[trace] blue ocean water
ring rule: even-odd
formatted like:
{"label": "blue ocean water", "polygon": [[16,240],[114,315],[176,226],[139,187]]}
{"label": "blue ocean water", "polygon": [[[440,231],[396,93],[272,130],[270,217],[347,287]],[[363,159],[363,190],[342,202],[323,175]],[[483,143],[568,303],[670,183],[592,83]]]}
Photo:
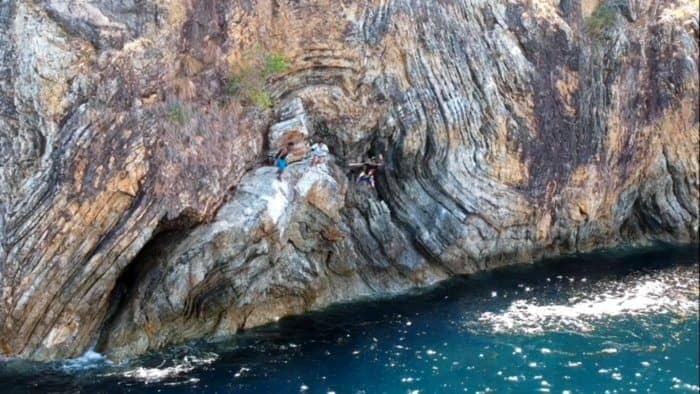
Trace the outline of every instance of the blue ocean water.
{"label": "blue ocean water", "polygon": [[202,392],[227,393],[411,393],[543,392],[562,393],[699,392],[698,341],[698,247],[660,248],[632,252],[614,251],[556,259],[452,280],[428,291],[386,300],[335,306],[325,311],[282,320],[278,323],[246,332],[220,343],[194,343],[119,364],[91,351],[79,359],[47,364],[35,364],[10,360],[0,361],[0,392],[87,392],[181,393]]}

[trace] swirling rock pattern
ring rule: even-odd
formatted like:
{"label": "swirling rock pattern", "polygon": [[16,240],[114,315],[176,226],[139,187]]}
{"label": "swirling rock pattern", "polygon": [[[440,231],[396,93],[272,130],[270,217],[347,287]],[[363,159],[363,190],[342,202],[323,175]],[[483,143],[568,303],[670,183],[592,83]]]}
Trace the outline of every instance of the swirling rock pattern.
{"label": "swirling rock pattern", "polygon": [[[698,8],[695,1],[485,0],[428,1],[416,0],[305,1],[249,0],[108,1],[87,0],[31,2],[0,0],[0,354],[41,360],[76,356],[93,346],[119,358],[191,339],[223,335],[336,302],[403,291],[456,275],[595,247],[670,242],[697,242],[699,185]],[[334,157],[314,168],[306,161],[293,164],[280,183],[266,162],[269,126],[285,117],[280,108],[301,98],[311,138],[327,142]],[[265,110],[246,105],[226,91],[233,66],[259,47],[290,59],[290,69],[266,79],[276,109]],[[346,164],[381,151],[387,159],[374,191],[356,186]],[[587,28],[601,6],[611,15],[602,33]]]}

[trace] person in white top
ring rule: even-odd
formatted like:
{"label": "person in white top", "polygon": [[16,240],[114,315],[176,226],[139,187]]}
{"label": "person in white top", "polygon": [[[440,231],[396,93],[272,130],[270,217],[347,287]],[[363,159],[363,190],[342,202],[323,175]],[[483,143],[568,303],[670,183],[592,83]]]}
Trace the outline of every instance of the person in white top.
{"label": "person in white top", "polygon": [[311,147],[311,151],[313,156],[311,164],[315,166],[323,163],[325,159],[329,152],[329,150],[326,144],[322,142],[315,142]]}

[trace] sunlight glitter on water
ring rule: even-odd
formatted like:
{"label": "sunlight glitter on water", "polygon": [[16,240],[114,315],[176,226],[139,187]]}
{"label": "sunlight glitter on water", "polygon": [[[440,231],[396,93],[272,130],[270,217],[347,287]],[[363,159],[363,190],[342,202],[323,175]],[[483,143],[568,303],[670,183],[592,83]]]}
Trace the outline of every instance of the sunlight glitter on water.
{"label": "sunlight glitter on water", "polygon": [[457,278],[425,293],[381,301],[339,305],[322,312],[284,319],[265,327],[244,332],[222,342],[188,344],[115,364],[96,352],[87,352],[83,357],[54,364],[29,366],[15,361],[0,361],[0,385],[2,393],[57,392],[209,393],[346,393],[525,392],[580,393],[599,392],[698,392],[698,249],[664,249],[630,254],[602,254],[577,256],[546,263],[515,267],[470,278]]}
{"label": "sunlight glitter on water", "polygon": [[664,314],[671,314],[680,318],[698,314],[698,301],[699,284],[698,277],[693,275],[695,267],[685,267],[629,278],[626,282],[603,281],[590,288],[572,288],[567,291],[568,302],[560,304],[542,303],[536,296],[514,300],[506,309],[498,312],[484,312],[478,318],[479,323],[488,326],[496,333],[507,333],[542,334],[550,332],[575,330],[581,332],[589,332],[595,330],[596,324],[617,316],[634,316]]}

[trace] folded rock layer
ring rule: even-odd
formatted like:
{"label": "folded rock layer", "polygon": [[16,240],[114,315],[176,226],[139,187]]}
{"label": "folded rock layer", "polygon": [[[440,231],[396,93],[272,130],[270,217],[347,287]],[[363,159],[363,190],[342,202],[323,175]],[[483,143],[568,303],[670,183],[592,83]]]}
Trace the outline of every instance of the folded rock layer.
{"label": "folded rock layer", "polygon": [[[396,293],[458,275],[549,256],[609,246],[697,242],[699,185],[698,4],[693,0],[466,0],[444,1],[404,0],[314,1],[224,0],[69,0],[36,2],[5,0],[0,3],[0,355],[45,360],[77,356],[93,347],[118,359],[192,339],[217,337],[337,302]],[[285,140],[285,129],[295,129],[293,162],[279,181],[267,156]],[[375,190],[356,183],[354,162],[383,154]],[[321,165],[302,158],[306,138],[328,144],[331,154]]]}

